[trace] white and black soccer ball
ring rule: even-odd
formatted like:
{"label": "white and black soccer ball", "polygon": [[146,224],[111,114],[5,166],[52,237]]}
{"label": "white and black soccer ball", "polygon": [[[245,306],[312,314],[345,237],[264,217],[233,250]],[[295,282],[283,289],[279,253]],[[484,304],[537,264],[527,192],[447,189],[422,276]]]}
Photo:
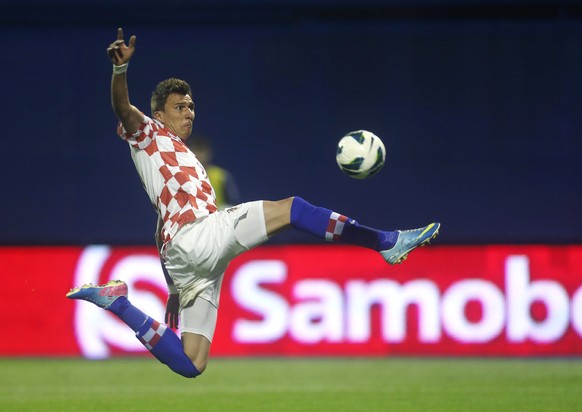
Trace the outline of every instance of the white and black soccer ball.
{"label": "white and black soccer ball", "polygon": [[344,173],[353,178],[358,179],[366,179],[378,173],[384,165],[386,157],[386,152],[385,147],[381,139],[371,132],[364,130],[358,130],[346,134],[339,142],[337,146],[336,159],[338,166]]}

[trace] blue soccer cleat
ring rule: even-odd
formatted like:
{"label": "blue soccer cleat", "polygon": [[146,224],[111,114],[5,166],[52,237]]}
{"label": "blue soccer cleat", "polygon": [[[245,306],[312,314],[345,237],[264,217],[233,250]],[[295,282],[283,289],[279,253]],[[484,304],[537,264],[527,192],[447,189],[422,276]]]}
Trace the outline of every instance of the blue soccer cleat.
{"label": "blue soccer cleat", "polygon": [[424,245],[437,236],[440,228],[440,223],[432,223],[427,226],[421,228],[401,231],[397,231],[398,237],[395,245],[391,248],[380,252],[385,260],[390,264],[398,264],[405,260],[410,252],[416,248]]}
{"label": "blue soccer cleat", "polygon": [[127,285],[125,282],[118,280],[113,280],[103,285],[97,286],[91,284],[87,284],[79,288],[72,288],[66,295],[67,298],[85,300],[90,302],[102,308],[106,309],[117,299],[122,296],[127,297],[128,291]]}

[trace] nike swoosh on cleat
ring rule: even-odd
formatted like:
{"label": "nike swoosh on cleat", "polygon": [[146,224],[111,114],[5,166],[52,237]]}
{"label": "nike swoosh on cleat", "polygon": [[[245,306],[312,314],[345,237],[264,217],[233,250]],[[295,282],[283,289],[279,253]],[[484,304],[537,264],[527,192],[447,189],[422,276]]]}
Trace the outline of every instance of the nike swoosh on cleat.
{"label": "nike swoosh on cleat", "polygon": [[421,237],[431,229],[434,225],[434,223],[432,223],[425,228],[425,230],[417,237]]}

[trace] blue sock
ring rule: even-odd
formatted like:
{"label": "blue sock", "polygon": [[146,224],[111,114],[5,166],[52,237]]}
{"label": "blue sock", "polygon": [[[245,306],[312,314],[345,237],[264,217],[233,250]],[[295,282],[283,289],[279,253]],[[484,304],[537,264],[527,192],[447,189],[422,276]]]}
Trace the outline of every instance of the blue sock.
{"label": "blue sock", "polygon": [[397,232],[383,231],[357,224],[359,222],[325,208],[319,207],[312,205],[300,197],[295,197],[292,203],[291,210],[291,225],[295,228],[329,241],[340,241],[380,251],[389,249],[394,246],[398,236]]}
{"label": "blue sock", "polygon": [[187,378],[196,378],[200,373],[193,363],[184,352],[181,341],[175,334],[164,325],[150,318],[149,318],[145,325],[135,334],[142,343],[159,361],[167,365],[173,371]]}
{"label": "blue sock", "polygon": [[148,316],[131,304],[125,296],[121,296],[112,303],[107,309],[119,317],[123,321],[135,332],[136,332],[145,324],[148,319]]}
{"label": "blue sock", "polygon": [[192,362],[183,351],[181,340],[170,330],[147,315],[131,304],[127,298],[122,296],[114,301],[107,309],[115,314],[131,328],[136,334],[136,336],[149,351],[160,361],[165,364],[176,373],[189,378],[193,378],[199,375],[200,373]]}

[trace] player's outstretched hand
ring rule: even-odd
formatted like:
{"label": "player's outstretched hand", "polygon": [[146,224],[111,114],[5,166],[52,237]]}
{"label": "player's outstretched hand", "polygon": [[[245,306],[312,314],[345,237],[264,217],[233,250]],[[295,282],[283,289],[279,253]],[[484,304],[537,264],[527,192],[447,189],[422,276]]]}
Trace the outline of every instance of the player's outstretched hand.
{"label": "player's outstretched hand", "polygon": [[128,62],[133,54],[135,49],[136,36],[131,36],[128,45],[125,44],[122,28],[118,28],[117,35],[117,40],[110,44],[107,49],[107,53],[111,60],[113,64],[118,65],[122,65]]}
{"label": "player's outstretched hand", "polygon": [[179,315],[179,294],[169,294],[167,300],[165,318],[165,323],[172,328],[178,328],[179,318],[178,313]]}

